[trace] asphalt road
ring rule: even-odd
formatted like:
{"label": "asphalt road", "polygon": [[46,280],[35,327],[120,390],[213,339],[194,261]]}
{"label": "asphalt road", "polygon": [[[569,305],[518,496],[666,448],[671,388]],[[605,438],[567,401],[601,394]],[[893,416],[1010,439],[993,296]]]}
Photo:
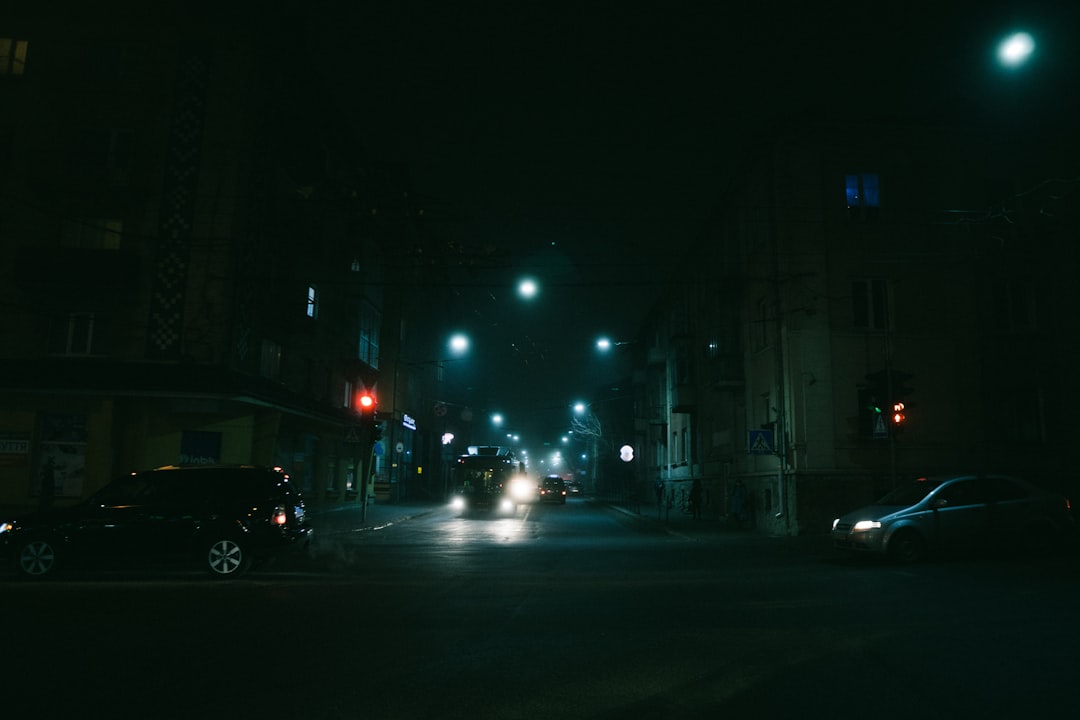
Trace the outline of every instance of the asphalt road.
{"label": "asphalt road", "polygon": [[310,554],[222,583],[185,570],[78,573],[38,584],[3,575],[3,711],[8,717],[94,717],[471,718],[713,718],[726,716],[920,718],[1074,716],[1077,708],[1080,565],[1073,557],[964,557],[906,567],[836,556],[821,538],[766,538],[742,532],[686,534],[582,500],[562,506],[528,507],[509,518],[460,517],[443,508],[376,530],[323,532]]}

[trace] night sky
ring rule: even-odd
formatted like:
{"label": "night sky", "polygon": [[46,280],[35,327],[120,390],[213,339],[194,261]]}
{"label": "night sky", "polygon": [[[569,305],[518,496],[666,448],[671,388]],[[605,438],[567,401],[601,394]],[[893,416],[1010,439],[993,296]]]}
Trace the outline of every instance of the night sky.
{"label": "night sky", "polygon": [[[832,118],[961,118],[999,125],[1022,144],[1049,128],[1076,128],[1078,87],[1078,2],[948,3],[806,3],[693,3],[409,2],[348,4],[349,9],[319,10],[313,28],[335,87],[374,158],[407,164],[431,232],[459,247],[501,258],[489,285],[460,287],[463,328],[476,334],[474,350],[490,376],[512,374],[514,379],[496,387],[512,403],[560,409],[608,380],[591,345],[599,333],[618,338],[633,336],[677,256],[707,217],[741,153],[777,124]],[[1037,36],[1037,52],[1024,72],[1005,73],[993,64],[996,40],[1016,27]],[[542,293],[529,305],[516,298],[512,283],[522,274],[539,280]]]}

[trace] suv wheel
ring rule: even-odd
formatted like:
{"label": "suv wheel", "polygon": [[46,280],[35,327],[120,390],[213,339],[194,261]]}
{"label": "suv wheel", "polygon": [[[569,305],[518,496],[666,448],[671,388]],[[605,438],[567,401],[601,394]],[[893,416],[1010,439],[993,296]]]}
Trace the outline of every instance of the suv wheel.
{"label": "suv wheel", "polygon": [[243,544],[234,538],[228,537],[221,537],[212,542],[207,546],[206,555],[207,568],[211,575],[218,578],[236,577],[248,569],[251,564],[251,559]]}
{"label": "suv wheel", "polygon": [[22,544],[19,549],[17,557],[18,567],[21,573],[30,577],[42,577],[54,571],[57,560],[57,555],[54,545],[46,539],[35,539]]}

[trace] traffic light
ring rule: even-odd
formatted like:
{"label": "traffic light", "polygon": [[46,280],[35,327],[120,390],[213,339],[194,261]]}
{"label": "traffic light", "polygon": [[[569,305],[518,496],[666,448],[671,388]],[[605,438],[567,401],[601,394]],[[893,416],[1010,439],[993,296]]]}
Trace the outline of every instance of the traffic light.
{"label": "traffic light", "polygon": [[891,371],[883,370],[865,375],[865,383],[859,386],[860,418],[860,428],[863,435],[880,439],[903,431],[907,420],[907,414],[910,403],[907,397],[914,392],[908,384],[913,375],[893,368]]}
{"label": "traffic light", "polygon": [[376,408],[377,402],[375,395],[366,389],[357,393],[355,400],[356,409],[361,418],[361,425],[364,429],[368,438],[372,442],[378,441],[383,437],[384,421],[379,419]]}

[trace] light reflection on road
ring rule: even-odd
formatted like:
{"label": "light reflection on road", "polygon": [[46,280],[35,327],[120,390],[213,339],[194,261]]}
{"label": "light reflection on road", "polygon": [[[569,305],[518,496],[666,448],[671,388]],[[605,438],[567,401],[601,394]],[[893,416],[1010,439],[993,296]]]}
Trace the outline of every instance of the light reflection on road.
{"label": "light reflection on road", "polygon": [[474,546],[478,543],[513,544],[524,542],[533,536],[530,519],[532,507],[526,506],[518,509],[514,515],[489,515],[475,512],[463,514],[452,518],[440,527],[443,542],[447,545],[455,547]]}

